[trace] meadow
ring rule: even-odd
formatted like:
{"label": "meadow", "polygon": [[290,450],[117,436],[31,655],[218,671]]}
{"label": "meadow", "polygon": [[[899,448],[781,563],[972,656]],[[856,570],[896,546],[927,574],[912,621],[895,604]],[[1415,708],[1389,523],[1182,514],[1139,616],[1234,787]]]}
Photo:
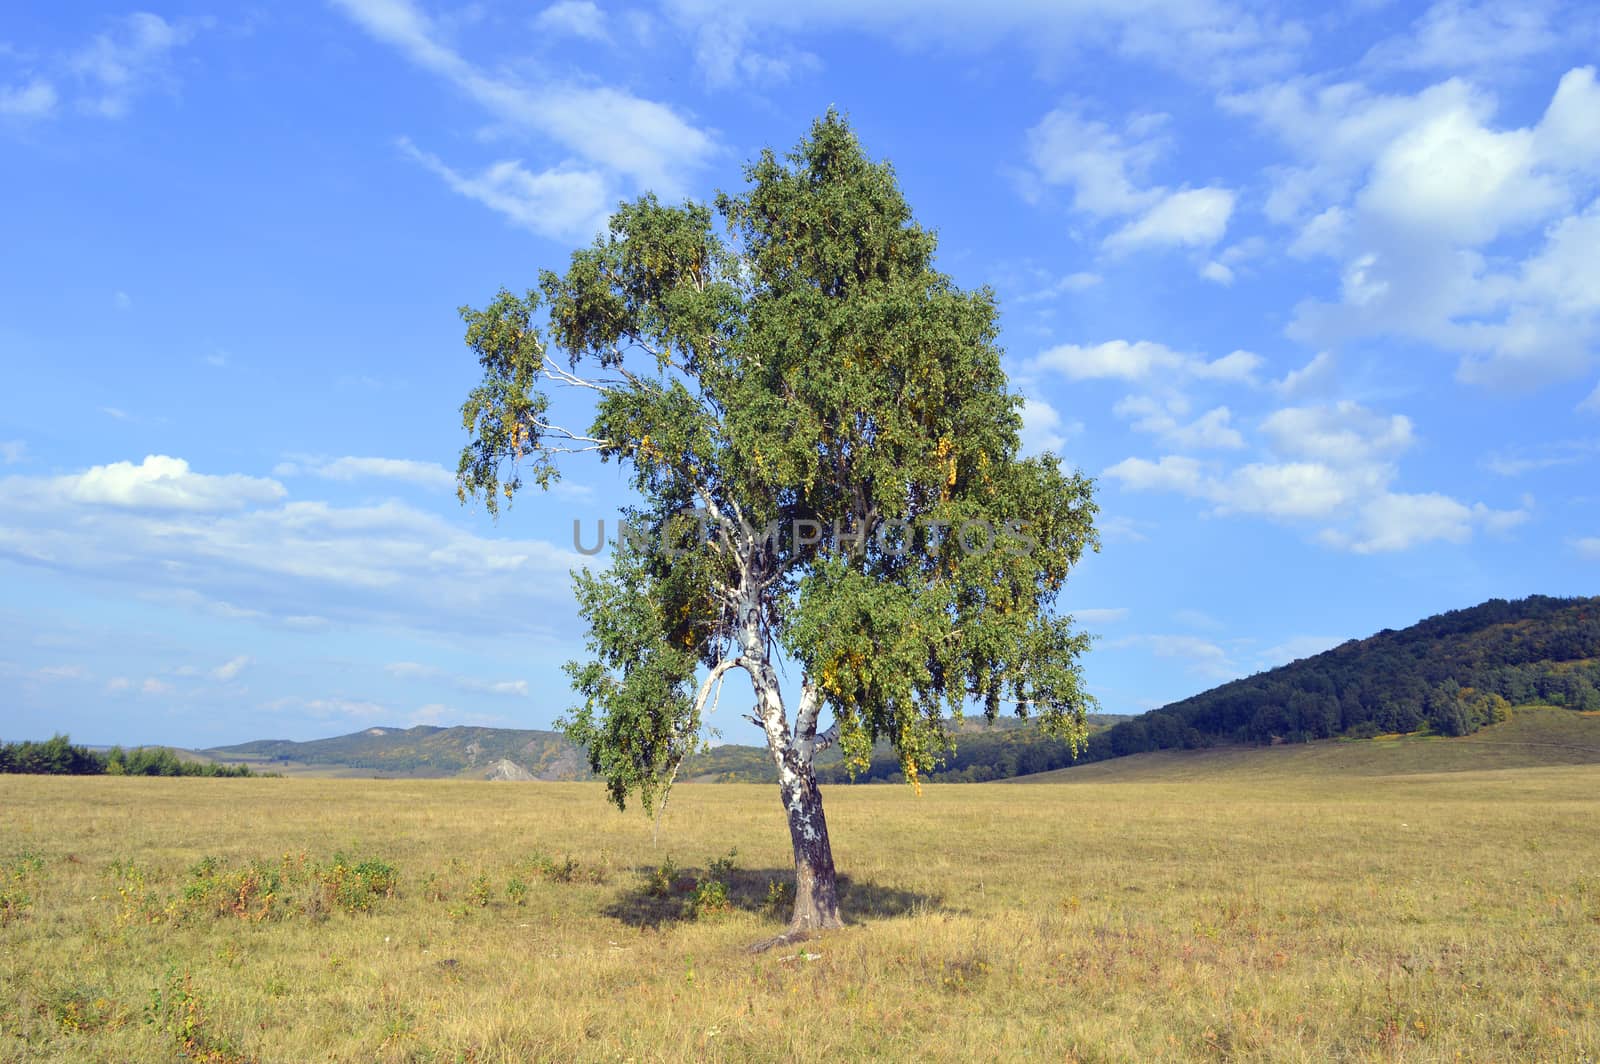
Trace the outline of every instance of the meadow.
{"label": "meadow", "polygon": [[599,785],[387,780],[0,777],[0,1061],[387,1061],[927,1059],[1185,1060],[1596,1060],[1600,1051],[1600,766],[1492,767],[1445,772],[1221,771],[1165,776],[1130,758],[1122,778],[1106,763],[1071,785],[856,786],[825,791],[850,928],[760,955],[745,947],[782,928],[789,852],[775,789],[752,785],[680,785],[660,825],[607,807]]}

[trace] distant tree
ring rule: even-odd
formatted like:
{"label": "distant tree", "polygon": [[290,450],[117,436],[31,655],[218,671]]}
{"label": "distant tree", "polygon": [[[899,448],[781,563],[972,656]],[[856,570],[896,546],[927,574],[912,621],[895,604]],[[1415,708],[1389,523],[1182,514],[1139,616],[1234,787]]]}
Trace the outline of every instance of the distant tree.
{"label": "distant tree", "polygon": [[[495,510],[530,478],[543,488],[558,478],[561,455],[586,449],[627,466],[640,499],[607,570],[578,573],[575,592],[588,627],[589,660],[568,666],[582,702],[563,722],[621,807],[632,794],[649,810],[662,799],[729,670],[747,672],[786,811],[798,878],[792,932],[839,925],[835,866],[812,758],[835,741],[853,765],[867,765],[875,739],[893,744],[905,780],[918,781],[951,745],[945,718],[975,699],[992,718],[1006,702],[1021,715],[1035,710],[1054,733],[1081,744],[1087,729],[1078,660],[1088,641],[1050,609],[1072,566],[1096,543],[1091,481],[1063,473],[1055,456],[1019,457],[1020,404],[1001,367],[993,293],[961,290],[933,267],[934,235],[916,224],[888,165],[869,160],[846,123],[830,112],[784,161],[765,151],[746,171],[749,188],[705,205],[664,206],[651,195],[618,207],[606,235],[522,297],[503,290],[485,309],[461,311],[484,375],[461,409],[470,440],[459,461],[458,490]],[[581,430],[558,425],[550,392],[563,388],[594,399],[593,421]],[[798,671],[798,702],[786,706],[777,668],[785,656]]]}

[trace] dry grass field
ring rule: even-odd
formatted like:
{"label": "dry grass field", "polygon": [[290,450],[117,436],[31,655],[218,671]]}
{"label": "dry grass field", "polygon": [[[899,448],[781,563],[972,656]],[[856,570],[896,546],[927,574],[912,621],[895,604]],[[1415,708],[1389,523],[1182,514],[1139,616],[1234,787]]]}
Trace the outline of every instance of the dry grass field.
{"label": "dry grass field", "polygon": [[[1587,765],[1376,775],[1321,766],[1315,772],[1169,777],[1135,767],[1124,780],[1104,765],[1075,786],[973,785],[831,788],[826,797],[852,928],[804,945],[751,956],[744,947],[781,927],[767,900],[789,861],[776,792],[740,785],[679,787],[653,844],[648,820],[608,808],[598,785],[284,779],[0,778],[0,1059],[8,1061],[388,1061],[928,1059],[1183,1060],[1596,1060],[1600,1049],[1600,767]],[[693,892],[731,848],[737,852],[714,886]]]}

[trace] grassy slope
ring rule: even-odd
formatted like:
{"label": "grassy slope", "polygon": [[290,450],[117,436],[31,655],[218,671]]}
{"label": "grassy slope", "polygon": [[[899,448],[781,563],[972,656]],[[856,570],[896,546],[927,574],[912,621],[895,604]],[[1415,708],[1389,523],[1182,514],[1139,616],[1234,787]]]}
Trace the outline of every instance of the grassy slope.
{"label": "grassy slope", "polygon": [[1547,707],[1527,707],[1514,711],[1512,719],[1462,738],[1407,736],[1362,740],[1333,740],[1270,747],[1233,746],[1191,751],[1158,751],[1027,776],[1007,782],[1025,783],[1160,782],[1272,779],[1315,781],[1323,777],[1355,777],[1512,769],[1544,765],[1600,764],[1600,716]]}
{"label": "grassy slope", "polygon": [[[32,901],[0,929],[0,1061],[174,1060],[181,1023],[144,1021],[152,990],[187,976],[201,1042],[238,1051],[210,1059],[391,1061],[924,1059],[1577,1060],[1600,1056],[1600,766],[1569,766],[1408,776],[1338,775],[1302,763],[1277,777],[1230,776],[1209,786],[1129,781],[1027,789],[984,785],[828,788],[830,822],[854,927],[800,948],[752,957],[742,947],[779,926],[759,910],[768,880],[785,876],[789,858],[782,810],[769,786],[686,787],[673,796],[656,846],[645,818],[609,809],[597,784],[531,784],[518,788],[452,781],[196,780],[0,777],[0,868],[23,868],[3,885]],[[370,915],[257,922],[182,912],[186,869],[203,855],[277,862],[287,852],[325,861],[337,847],[390,860],[400,869],[400,895]],[[642,871],[670,854],[689,866],[738,847],[733,913],[705,922],[683,918],[683,880],[667,902],[646,895]],[[523,860],[534,850],[572,858],[601,882],[539,880]],[[106,869],[115,859],[138,861],[146,881],[125,900]],[[525,907],[510,903],[503,886],[516,873],[532,883]],[[479,873],[492,887],[486,907],[465,901]],[[179,904],[179,919],[148,919],[149,905]],[[30,872],[14,858],[32,849],[42,864]]]}

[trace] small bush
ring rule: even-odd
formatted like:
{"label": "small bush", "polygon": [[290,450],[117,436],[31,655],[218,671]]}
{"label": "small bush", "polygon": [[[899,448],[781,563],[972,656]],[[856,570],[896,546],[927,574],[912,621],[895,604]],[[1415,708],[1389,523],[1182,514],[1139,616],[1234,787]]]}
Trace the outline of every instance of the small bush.
{"label": "small bush", "polygon": [[331,866],[317,871],[317,879],[321,885],[323,894],[330,907],[341,909],[348,913],[370,912],[379,901],[393,897],[397,891],[398,875],[394,866],[380,860],[372,859],[355,862],[341,853],[336,853]]}
{"label": "small bush", "polygon": [[492,895],[492,889],[487,874],[480,873],[473,881],[468,893],[468,901],[473,905],[480,908],[489,906]]}
{"label": "small bush", "polygon": [[664,898],[671,895],[679,875],[679,870],[669,855],[659,866],[647,874],[645,889],[650,896]]}
{"label": "small bush", "polygon": [[717,879],[706,879],[697,883],[690,897],[689,911],[696,920],[723,914],[732,909],[727,883]]}
{"label": "small bush", "polygon": [[525,906],[529,891],[528,884],[517,876],[513,876],[508,880],[505,890],[508,901],[517,906]]}

